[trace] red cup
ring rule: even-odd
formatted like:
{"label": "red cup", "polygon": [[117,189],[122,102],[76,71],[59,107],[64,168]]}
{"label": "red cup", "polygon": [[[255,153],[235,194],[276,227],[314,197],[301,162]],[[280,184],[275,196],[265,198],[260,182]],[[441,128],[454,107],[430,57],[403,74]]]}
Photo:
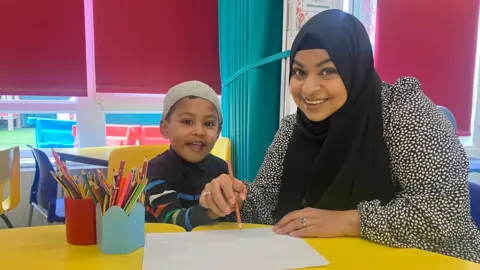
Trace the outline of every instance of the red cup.
{"label": "red cup", "polygon": [[66,237],[68,243],[74,245],[96,245],[96,220],[95,205],[92,199],[75,199],[65,198],[65,215]]}

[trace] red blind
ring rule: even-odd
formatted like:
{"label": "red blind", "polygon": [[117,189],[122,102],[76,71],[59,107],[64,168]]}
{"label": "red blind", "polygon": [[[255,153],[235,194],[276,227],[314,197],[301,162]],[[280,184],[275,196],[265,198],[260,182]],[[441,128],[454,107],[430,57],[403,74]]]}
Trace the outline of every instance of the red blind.
{"label": "red blind", "polygon": [[7,95],[34,95],[57,96],[87,96],[86,77],[85,26],[83,0],[1,0],[0,5],[0,94]]}
{"label": "red blind", "polygon": [[218,9],[216,0],[198,1],[120,0],[103,0],[94,2],[94,16],[96,76],[97,92],[124,93],[166,93],[171,86],[187,80],[201,80],[220,92],[219,58],[218,45]]}
{"label": "red blind", "polygon": [[448,3],[442,1],[424,0],[377,0],[377,30],[375,48],[375,59],[376,67],[382,79],[391,82],[400,76],[416,76],[421,83],[426,94],[438,105],[442,105],[450,109],[456,117],[459,136],[470,136],[470,128],[474,82],[479,8],[479,0],[464,0]]}

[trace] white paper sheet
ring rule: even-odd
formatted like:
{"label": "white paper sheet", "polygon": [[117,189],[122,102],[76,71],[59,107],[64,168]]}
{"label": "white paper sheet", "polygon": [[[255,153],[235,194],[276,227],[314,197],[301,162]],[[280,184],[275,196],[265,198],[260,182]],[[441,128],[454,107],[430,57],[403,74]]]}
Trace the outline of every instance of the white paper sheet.
{"label": "white paper sheet", "polygon": [[180,270],[199,270],[203,269],[216,270],[257,270],[277,270],[301,268],[327,265],[328,261],[304,241],[300,239],[273,233],[271,228],[210,231],[182,233],[148,233],[146,237],[143,262],[143,270],[171,269]]}

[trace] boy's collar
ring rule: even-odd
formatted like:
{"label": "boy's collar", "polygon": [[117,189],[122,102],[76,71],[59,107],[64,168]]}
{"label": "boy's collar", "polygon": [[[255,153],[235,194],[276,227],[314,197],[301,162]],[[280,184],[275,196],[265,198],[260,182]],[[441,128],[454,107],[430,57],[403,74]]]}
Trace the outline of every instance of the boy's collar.
{"label": "boy's collar", "polygon": [[192,163],[185,160],[174,150],[172,146],[171,145],[167,151],[168,156],[182,164],[185,164],[187,168],[197,167],[201,169],[203,171],[207,171],[208,167],[206,160],[208,156],[206,157],[201,161],[197,163]]}

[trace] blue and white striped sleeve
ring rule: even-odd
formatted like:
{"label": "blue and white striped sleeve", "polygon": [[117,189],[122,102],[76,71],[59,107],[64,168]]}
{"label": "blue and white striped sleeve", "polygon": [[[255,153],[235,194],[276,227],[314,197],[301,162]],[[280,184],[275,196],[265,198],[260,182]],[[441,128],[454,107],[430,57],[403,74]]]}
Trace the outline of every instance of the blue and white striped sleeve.
{"label": "blue and white striped sleeve", "polygon": [[154,217],[156,222],[174,224],[182,227],[188,231],[192,230],[196,226],[213,223],[208,217],[206,210],[199,205],[188,208],[183,208],[180,201],[179,195],[166,180],[156,179],[149,182],[145,188],[145,205],[146,211],[150,213]]}

